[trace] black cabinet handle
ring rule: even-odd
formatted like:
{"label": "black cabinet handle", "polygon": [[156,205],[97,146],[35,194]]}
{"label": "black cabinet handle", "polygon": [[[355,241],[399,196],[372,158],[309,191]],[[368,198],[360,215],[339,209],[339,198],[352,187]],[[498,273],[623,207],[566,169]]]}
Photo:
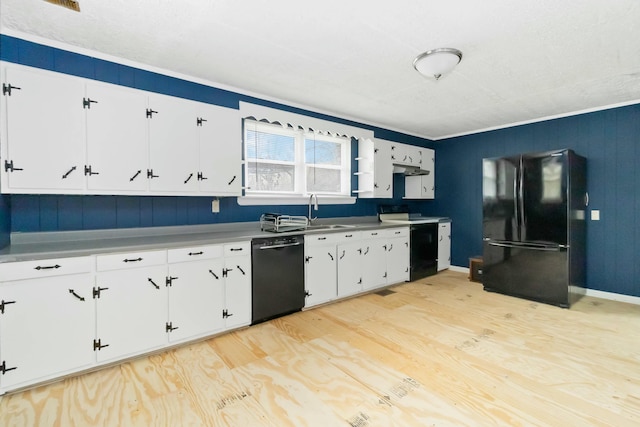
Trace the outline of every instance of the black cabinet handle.
{"label": "black cabinet handle", "polygon": [[235,181],[236,177],[235,174],[232,179],[228,182],[228,185],[230,185]]}
{"label": "black cabinet handle", "polygon": [[347,251],[343,250],[341,256],[340,255],[339,259],[343,259],[346,254],[346,252]]}
{"label": "black cabinet handle", "polygon": [[191,256],[196,256],[203,255],[203,252],[201,251],[197,252],[189,252],[188,255]]}
{"label": "black cabinet handle", "polygon": [[367,255],[370,249],[370,247],[367,247],[364,253],[364,255]]}
{"label": "black cabinet handle", "polygon": [[141,257],[134,259],[125,259],[122,261],[126,263],[133,262],[139,262],[143,260],[143,258]]}
{"label": "black cabinet handle", "polygon": [[334,256],[330,253],[328,253],[328,254],[332,261],[334,260]]}
{"label": "black cabinet handle", "polygon": [[233,252],[237,251],[241,251],[244,249],[242,248],[232,248],[229,250]]}
{"label": "black cabinet handle", "polygon": [[2,300],[0,303],[0,314],[4,314],[5,306],[10,304],[14,304],[17,302],[15,301],[8,301]]}
{"label": "black cabinet handle", "polygon": [[85,298],[77,294],[73,289],[69,289],[69,293],[73,295],[75,297],[81,301],[85,301]]}
{"label": "black cabinet handle", "polygon": [[214,279],[219,279],[219,276],[215,274],[212,270],[209,270],[210,274],[214,276],[216,278]]}
{"label": "black cabinet handle", "polygon": [[148,278],[148,282],[152,284],[155,288],[159,290],[161,288],[150,278]]}
{"label": "black cabinet handle", "polygon": [[129,179],[131,183],[133,181],[141,174],[141,172],[143,171],[139,170]]}
{"label": "black cabinet handle", "polygon": [[237,266],[238,270],[240,270],[240,272],[244,275],[245,275],[245,271],[238,265]]}
{"label": "black cabinet handle", "polygon": [[193,173],[191,173],[186,179],[184,182],[184,184],[186,184],[190,181],[193,176]]}
{"label": "black cabinet handle", "polygon": [[38,266],[33,269],[35,269],[39,271],[42,270],[56,269],[61,268],[61,266],[57,264],[56,265],[50,266]]}
{"label": "black cabinet handle", "polygon": [[74,166],[64,174],[62,175],[62,179],[66,179],[71,173],[77,169],[76,166]]}

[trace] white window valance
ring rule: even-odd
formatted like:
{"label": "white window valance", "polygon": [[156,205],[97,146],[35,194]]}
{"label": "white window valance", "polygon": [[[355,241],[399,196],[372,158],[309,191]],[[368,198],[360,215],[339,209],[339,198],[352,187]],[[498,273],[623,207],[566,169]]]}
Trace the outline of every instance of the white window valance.
{"label": "white window valance", "polygon": [[362,138],[374,138],[374,132],[370,130],[303,115],[263,106],[244,102],[240,102],[240,113],[242,118],[252,120],[277,124],[285,128],[304,129],[321,135],[353,137],[357,139]]}

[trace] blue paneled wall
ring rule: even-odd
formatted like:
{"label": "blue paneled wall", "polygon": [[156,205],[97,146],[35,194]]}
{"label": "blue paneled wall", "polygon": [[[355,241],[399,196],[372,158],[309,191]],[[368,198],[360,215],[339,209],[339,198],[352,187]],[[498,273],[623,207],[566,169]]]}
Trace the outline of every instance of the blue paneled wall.
{"label": "blue paneled wall", "polygon": [[[0,212],[10,213],[11,218],[0,222],[0,249],[8,240],[8,229],[15,232],[71,230],[141,227],[256,221],[263,212],[285,212],[289,214],[306,215],[307,206],[238,206],[236,198],[222,198],[220,204],[220,214],[211,214],[211,197],[58,196],[54,195],[11,195],[0,198]],[[423,146],[433,146],[431,141],[334,117],[309,112],[299,109],[184,80],[46,46],[0,34],[0,59],[7,61],[121,85],[238,109],[239,101],[245,101],[373,130],[377,137]],[[375,216],[378,200],[359,199],[355,205],[320,206],[318,217]],[[393,201],[386,199],[383,203],[402,202],[401,196],[404,192],[403,179],[395,177],[395,197]],[[432,201],[415,201],[409,203],[415,212],[423,212]],[[357,144],[352,142],[352,153],[357,154]],[[355,176],[351,187],[356,186]]]}
{"label": "blue paneled wall", "polygon": [[640,263],[637,258],[640,252],[640,172],[637,168],[640,163],[640,104],[624,107],[450,139],[436,143],[438,171],[436,175],[437,200],[427,208],[433,213],[445,213],[453,218],[452,237],[452,264],[467,267],[469,257],[482,253],[482,179],[481,160],[486,157],[495,157],[526,152],[543,151],[568,147],[587,158],[590,202],[589,210],[601,210],[601,221],[587,221],[587,284],[589,288],[640,297]]}

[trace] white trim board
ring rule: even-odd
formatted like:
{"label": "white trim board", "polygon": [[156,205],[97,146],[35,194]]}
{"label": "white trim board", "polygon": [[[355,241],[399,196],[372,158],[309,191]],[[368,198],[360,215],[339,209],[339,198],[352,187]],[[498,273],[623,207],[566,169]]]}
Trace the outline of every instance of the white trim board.
{"label": "white trim board", "polygon": [[[610,292],[602,291],[585,288],[585,295],[587,296],[604,299],[628,303],[638,305],[640,305],[640,297],[633,296],[621,294]],[[469,268],[456,266],[451,266],[449,270],[457,272],[469,274]]]}

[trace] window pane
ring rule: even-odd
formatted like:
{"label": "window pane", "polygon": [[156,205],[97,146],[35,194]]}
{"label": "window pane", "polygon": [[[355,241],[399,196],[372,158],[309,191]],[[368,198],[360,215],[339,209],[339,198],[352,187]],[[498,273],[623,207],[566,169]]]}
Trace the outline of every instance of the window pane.
{"label": "window pane", "polygon": [[254,159],[271,160],[291,162],[295,161],[295,138],[291,136],[286,136],[278,134],[257,131],[248,129],[246,132],[246,141],[247,159]]}
{"label": "window pane", "polygon": [[322,192],[341,193],[341,170],[337,169],[328,169],[312,167],[307,167],[307,192]]}
{"label": "window pane", "polygon": [[305,139],[305,162],[310,164],[341,165],[341,154],[342,152],[340,143],[310,139]]}
{"label": "window pane", "polygon": [[249,191],[269,191],[290,192],[294,191],[295,185],[294,165],[286,165],[270,164],[250,162],[248,165],[248,183]]}

